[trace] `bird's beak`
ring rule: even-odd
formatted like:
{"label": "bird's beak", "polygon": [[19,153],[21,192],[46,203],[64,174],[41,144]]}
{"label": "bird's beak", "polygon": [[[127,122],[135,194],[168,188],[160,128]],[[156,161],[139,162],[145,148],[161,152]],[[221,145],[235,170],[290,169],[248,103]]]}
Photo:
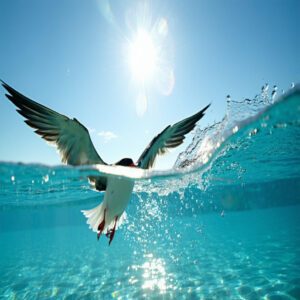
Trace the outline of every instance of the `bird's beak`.
{"label": "bird's beak", "polygon": [[133,163],[128,166],[130,167],[136,167],[138,166]]}

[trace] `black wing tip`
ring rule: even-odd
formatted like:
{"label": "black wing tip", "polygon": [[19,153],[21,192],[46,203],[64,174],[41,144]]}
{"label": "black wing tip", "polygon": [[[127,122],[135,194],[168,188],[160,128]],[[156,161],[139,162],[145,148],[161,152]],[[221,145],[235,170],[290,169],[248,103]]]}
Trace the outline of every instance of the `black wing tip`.
{"label": "black wing tip", "polygon": [[9,88],[10,89],[12,88],[5,82],[1,79],[0,78],[0,82],[3,87],[9,92]]}
{"label": "black wing tip", "polygon": [[9,93],[7,94],[6,92],[5,96],[11,101],[12,101],[12,98],[16,97],[14,96],[18,94],[19,93],[15,90],[5,82],[4,81],[0,79],[1,84],[5,90]]}
{"label": "black wing tip", "polygon": [[200,112],[204,113],[211,105],[211,101],[208,105],[203,108]]}
{"label": "black wing tip", "polygon": [[[210,103],[207,105],[202,109],[194,115],[190,117],[191,121],[190,122],[195,125],[205,114],[206,110],[210,107],[211,103]],[[192,127],[191,131],[193,129]],[[187,119],[189,119],[188,117]]]}

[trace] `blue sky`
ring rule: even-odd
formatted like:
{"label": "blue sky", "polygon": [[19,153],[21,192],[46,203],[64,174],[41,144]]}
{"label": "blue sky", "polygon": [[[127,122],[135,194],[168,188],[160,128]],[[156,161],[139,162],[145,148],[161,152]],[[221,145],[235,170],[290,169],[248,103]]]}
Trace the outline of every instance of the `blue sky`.
{"label": "blue sky", "polygon": [[[212,105],[199,126],[204,127],[222,118],[225,113],[227,93],[237,100],[254,97],[265,82],[287,89],[292,82],[300,82],[300,1],[285,0],[259,1],[255,0],[201,1],[162,1],[54,0],[1,0],[0,5],[0,78],[28,97],[70,117],[75,117],[91,130],[91,136],[97,150],[105,161],[112,163],[123,157],[131,157],[136,160],[153,137],[168,125],[176,122],[196,112],[212,101]],[[60,160],[54,148],[50,147],[25,124],[5,96],[1,88],[0,101],[0,160],[59,164]],[[129,61],[129,45],[134,44],[137,32],[142,29],[148,33],[157,52],[156,66],[150,77],[141,82],[134,77]],[[184,146],[158,162],[158,168],[170,167],[178,154],[188,145],[189,138]],[[147,98],[147,106],[136,101]]]}

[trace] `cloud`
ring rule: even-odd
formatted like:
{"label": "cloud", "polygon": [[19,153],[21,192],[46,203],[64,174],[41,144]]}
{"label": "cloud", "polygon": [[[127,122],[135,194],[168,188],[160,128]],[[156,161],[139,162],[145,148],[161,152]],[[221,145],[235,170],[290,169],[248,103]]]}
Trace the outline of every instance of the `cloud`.
{"label": "cloud", "polygon": [[110,131],[101,131],[97,133],[99,134],[98,135],[104,139],[104,143],[106,143],[113,139],[117,138],[118,136],[114,133]]}

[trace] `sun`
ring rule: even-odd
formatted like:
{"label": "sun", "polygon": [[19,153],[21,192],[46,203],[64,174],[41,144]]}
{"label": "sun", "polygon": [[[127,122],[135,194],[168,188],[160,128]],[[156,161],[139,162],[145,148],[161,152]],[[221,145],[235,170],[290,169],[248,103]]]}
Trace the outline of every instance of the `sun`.
{"label": "sun", "polygon": [[175,82],[173,63],[172,46],[171,39],[169,35],[169,28],[167,19],[163,17],[157,18],[152,18],[148,9],[143,6],[143,8],[140,13],[136,13],[137,18],[128,18],[127,26],[130,34],[124,35],[123,55],[126,66],[130,72],[131,85],[136,92],[136,111],[138,116],[142,117],[147,111],[149,100],[153,92],[157,92],[164,96],[170,96],[173,90]]}
{"label": "sun", "polygon": [[136,81],[144,83],[150,80],[154,75],[157,68],[158,62],[158,50],[151,36],[151,34],[144,29],[139,29],[136,34],[132,42],[129,43],[129,66],[133,76]]}

